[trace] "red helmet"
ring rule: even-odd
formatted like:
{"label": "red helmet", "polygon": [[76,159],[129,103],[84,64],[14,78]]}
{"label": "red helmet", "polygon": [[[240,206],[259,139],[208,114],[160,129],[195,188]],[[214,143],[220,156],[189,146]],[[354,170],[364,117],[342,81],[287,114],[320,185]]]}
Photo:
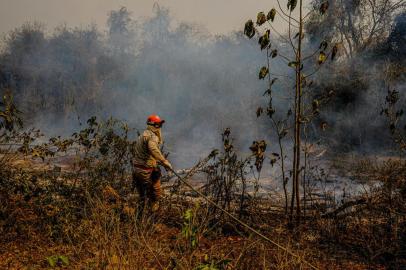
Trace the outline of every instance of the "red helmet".
{"label": "red helmet", "polygon": [[147,120],[147,124],[150,125],[161,125],[166,121],[162,119],[157,115],[153,114],[154,115],[150,115]]}

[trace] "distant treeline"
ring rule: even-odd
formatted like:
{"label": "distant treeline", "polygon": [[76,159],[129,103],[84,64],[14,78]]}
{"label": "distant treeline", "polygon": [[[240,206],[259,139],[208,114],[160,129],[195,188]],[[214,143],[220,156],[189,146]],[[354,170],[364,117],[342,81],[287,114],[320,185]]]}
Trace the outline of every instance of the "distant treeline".
{"label": "distant treeline", "polygon": [[[168,136],[179,146],[185,146],[191,154],[215,143],[219,129],[229,125],[243,138],[242,142],[269,136],[266,132],[268,123],[256,120],[255,109],[261,102],[260,82],[256,80],[258,63],[262,61],[261,53],[238,32],[226,36],[214,37],[201,28],[183,23],[172,29],[168,10],[156,7],[154,17],[142,22],[136,21],[125,8],[110,13],[107,22],[107,31],[100,31],[95,24],[85,28],[69,28],[61,25],[50,33],[39,23],[27,23],[7,34],[1,44],[0,63],[0,91],[11,90],[27,122],[50,116],[62,119],[94,115],[107,116],[112,115],[138,125],[143,124],[145,115],[154,112],[164,114],[171,124]],[[329,42],[337,42],[340,36],[343,41],[339,59],[318,74],[315,80],[314,95],[323,89],[332,89],[335,93],[335,100],[321,112],[319,123],[326,121],[329,128],[322,133],[316,124],[312,128],[312,136],[322,136],[327,142],[346,150],[366,144],[373,146],[389,139],[384,117],[379,116],[380,102],[384,102],[387,73],[383,74],[383,68],[391,68],[396,72],[405,69],[406,45],[405,47],[406,13],[398,13],[389,20],[389,27],[372,33],[370,39],[361,40],[365,33],[353,31],[360,25],[348,25],[348,16],[358,16],[355,21],[362,22],[369,17],[356,11],[362,7],[355,7],[353,13],[334,17],[334,11],[327,18],[311,17],[306,26],[307,35],[305,40],[308,50],[319,44],[321,37],[328,33]],[[390,86],[405,90],[405,75],[401,73],[391,78]],[[274,69],[281,70],[286,69],[281,61]],[[279,84],[276,91],[283,93],[284,84]],[[195,148],[196,141],[202,144],[200,148]],[[285,104],[275,104],[283,109]],[[340,28],[341,18],[345,27]],[[332,8],[341,9],[339,5]]]}

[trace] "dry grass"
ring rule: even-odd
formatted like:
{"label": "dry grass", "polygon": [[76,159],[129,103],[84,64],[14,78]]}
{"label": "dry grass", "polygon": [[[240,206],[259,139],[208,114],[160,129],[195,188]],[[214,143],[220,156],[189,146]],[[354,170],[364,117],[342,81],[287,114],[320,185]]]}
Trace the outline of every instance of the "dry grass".
{"label": "dry grass", "polygon": [[[45,257],[61,254],[70,258],[68,269],[198,269],[204,265],[217,264],[224,260],[231,260],[223,269],[308,269],[304,264],[282,251],[235,226],[227,226],[227,222],[222,223],[222,228],[211,227],[210,224],[197,224],[201,231],[198,235],[198,246],[192,249],[181,232],[183,224],[182,214],[188,209],[195,209],[193,202],[187,201],[180,203],[178,198],[171,202],[168,196],[158,214],[137,217],[134,203],[136,198],[132,195],[127,200],[121,198],[115,190],[109,186],[100,193],[100,197],[88,197],[86,212],[79,220],[74,220],[61,224],[53,224],[42,219],[31,211],[31,200],[15,209],[14,223],[1,242],[0,269],[39,269],[50,268]],[[363,217],[340,220],[334,219],[313,219],[292,230],[288,229],[283,215],[263,214],[264,224],[256,224],[274,240],[293,250],[322,269],[391,269],[384,267],[385,263],[369,262],[357,254],[356,246],[366,252],[380,239],[372,236],[377,232],[373,228],[382,226],[374,220]],[[52,237],[52,226],[62,226],[62,235]],[[203,216],[207,210],[203,204],[193,213]],[[20,202],[23,198],[16,197],[14,203]],[[345,223],[347,228],[340,228]]]}
{"label": "dry grass", "polygon": [[[28,154],[22,163],[16,158],[0,164],[0,269],[51,269],[48,257],[58,255],[69,258],[68,266],[59,258],[56,266],[71,269],[284,269],[310,269],[303,262],[249,232],[206,204],[180,189],[171,193],[169,188],[158,213],[153,214],[147,211],[141,218],[137,212],[137,196],[131,188],[131,181],[124,161],[128,156],[129,143],[125,137],[112,135],[113,128],[107,132],[91,135],[81,132],[76,145],[82,147],[80,154],[68,166],[55,170],[56,163],[47,158],[49,165],[41,167],[37,162],[31,163]],[[348,173],[362,181],[379,183],[359,195],[349,198],[342,204],[333,203],[326,200],[325,204],[333,206],[327,212],[316,207],[306,212],[300,224],[290,226],[281,205],[274,201],[240,193],[239,185],[247,183],[242,174],[225,174],[243,169],[244,162],[239,162],[232,151],[219,155],[217,161],[211,164],[209,176],[205,184],[207,195],[225,206],[237,216],[270,238],[321,269],[401,269],[406,263],[406,211],[405,207],[406,191],[406,162],[401,160],[374,161],[368,160],[361,161]],[[106,143],[112,150],[103,153],[100,147],[106,148]],[[67,141],[56,141],[60,146]],[[227,177],[226,185],[220,180]]]}

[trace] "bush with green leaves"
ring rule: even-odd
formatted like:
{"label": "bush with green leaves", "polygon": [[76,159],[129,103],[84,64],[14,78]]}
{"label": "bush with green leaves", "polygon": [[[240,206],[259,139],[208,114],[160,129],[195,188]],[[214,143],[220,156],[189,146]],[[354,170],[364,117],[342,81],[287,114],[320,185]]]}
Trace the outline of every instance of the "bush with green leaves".
{"label": "bush with green leaves", "polygon": [[[103,192],[106,188],[111,187],[120,194],[127,194],[132,191],[128,184],[131,170],[130,160],[132,153],[132,143],[127,136],[130,130],[126,124],[117,120],[98,121],[94,116],[87,121],[87,126],[69,138],[53,137],[44,143],[37,141],[44,138],[38,130],[21,131],[15,128],[3,131],[2,149],[0,171],[0,203],[2,207],[0,211],[0,226],[3,233],[12,236],[16,228],[30,231],[30,227],[42,232],[53,239],[66,239],[73,236],[67,234],[67,228],[71,228],[72,222],[76,222],[83,218],[91,207],[92,198],[104,196]],[[50,162],[67,158],[72,163],[66,171],[55,165],[49,169],[45,169]],[[26,160],[30,165],[26,167],[17,165],[19,160]],[[43,164],[44,168],[33,169],[31,165],[38,162]],[[12,123],[8,122],[7,127],[11,127]]]}
{"label": "bush with green leaves", "polygon": [[199,237],[198,227],[196,224],[196,210],[198,209],[198,205],[194,211],[191,209],[187,209],[184,214],[183,217],[183,224],[181,232],[182,235],[186,240],[188,244],[188,247],[192,250],[198,247]]}

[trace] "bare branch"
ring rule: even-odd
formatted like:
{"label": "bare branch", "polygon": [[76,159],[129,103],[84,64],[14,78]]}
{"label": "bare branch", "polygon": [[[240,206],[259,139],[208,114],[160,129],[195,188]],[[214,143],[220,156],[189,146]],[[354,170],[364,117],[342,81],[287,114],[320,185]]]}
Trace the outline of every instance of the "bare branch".
{"label": "bare branch", "polygon": [[285,42],[289,42],[289,40],[277,31],[268,20],[268,23],[271,28],[275,33],[279,35],[279,37],[285,41]]}
{"label": "bare branch", "polygon": [[[297,24],[299,24],[299,21],[294,18],[293,18],[289,15],[284,12],[280,4],[279,0],[277,0],[277,1],[279,8],[283,15],[284,15],[288,18],[296,22]],[[300,28],[299,27],[298,25],[294,27]]]}
{"label": "bare branch", "polygon": [[291,23],[290,18],[289,16],[288,32],[290,44],[295,55],[297,54],[297,50],[293,43],[291,36]]}
{"label": "bare branch", "polygon": [[[304,76],[304,78],[306,78],[310,77],[319,71],[320,69],[324,64],[320,64],[315,70],[308,75]],[[330,56],[331,52],[329,52],[326,57],[328,59]]]}

